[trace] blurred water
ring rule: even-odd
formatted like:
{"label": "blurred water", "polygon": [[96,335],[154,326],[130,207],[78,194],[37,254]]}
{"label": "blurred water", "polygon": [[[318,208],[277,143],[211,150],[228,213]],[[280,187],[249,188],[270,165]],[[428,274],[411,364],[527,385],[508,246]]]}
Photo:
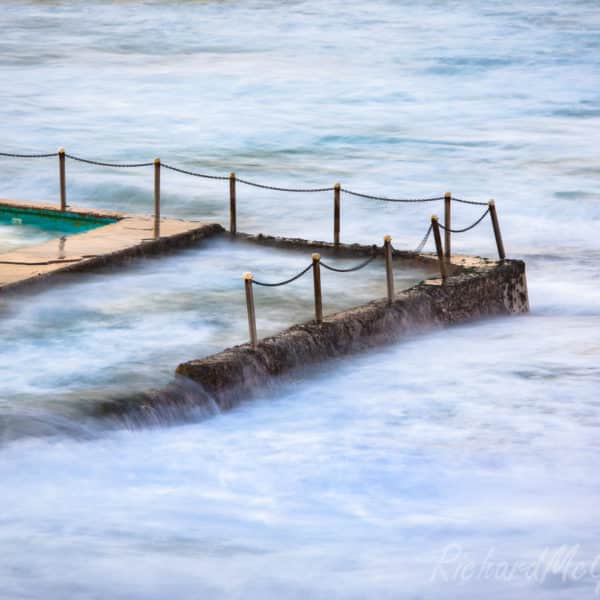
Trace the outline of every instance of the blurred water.
{"label": "blurred water", "polygon": [[[128,161],[154,158],[197,170],[286,185],[330,185],[339,180],[349,189],[390,195],[429,196],[449,191],[468,199],[496,198],[509,255],[527,260],[533,314],[455,328],[300,374],[231,413],[174,427],[102,432],[69,412],[77,403],[162,384],[176,363],[244,340],[245,328],[239,274],[249,268],[267,279],[287,275],[307,260],[298,254],[215,243],[163,260],[144,261],[116,273],[72,279],[37,296],[15,296],[3,301],[0,406],[7,441],[23,428],[56,433],[4,443],[0,451],[2,497],[0,574],[5,598],[181,597],[593,598],[598,573],[577,577],[562,563],[539,582],[521,575],[506,579],[433,575],[447,544],[456,544],[478,563],[492,549],[498,562],[536,561],[545,549],[579,544],[577,558],[589,567],[600,551],[596,523],[600,358],[598,162],[600,12],[595,1],[549,2],[271,2],[4,2],[0,16],[2,151],[51,151],[60,146],[86,157]],[[240,229],[330,239],[331,196],[300,196],[239,188]],[[70,202],[148,213],[152,200],[152,172],[93,168],[68,162]],[[343,239],[372,243],[391,232],[398,247],[414,247],[426,228],[432,205],[400,206],[343,198]],[[163,175],[165,214],[227,221],[226,184],[169,174]],[[56,163],[2,159],[4,196],[48,201],[57,196]],[[311,313],[308,281],[294,303],[286,293],[258,297],[261,334],[275,331]],[[359,280],[330,279],[331,310],[382,293],[376,265]],[[455,241],[456,250],[492,256],[490,230],[483,226]],[[473,221],[479,209],[460,205],[454,218],[457,226]]]}
{"label": "blurred water", "polygon": [[[242,273],[252,268],[258,280],[275,281],[286,278],[311,262],[310,252],[261,248],[247,242],[223,239],[207,241],[199,247],[165,257],[138,261],[126,269],[106,270],[86,275],[66,274],[55,286],[34,295],[27,292],[8,296],[3,308],[0,328],[3,344],[0,377],[3,381],[0,413],[22,411],[24,406],[38,408],[52,404],[79,404],[85,396],[98,397],[137,392],[164,385],[172,379],[177,363],[214,352],[248,340],[246,309]],[[295,323],[310,320],[313,315],[312,277],[308,274],[291,285],[281,288],[255,288],[257,327],[261,337],[275,333]],[[379,259],[370,263],[349,286],[348,274],[324,272],[322,278],[324,309],[332,313],[385,295],[384,262]],[[402,290],[431,275],[414,267],[396,271],[396,285]],[[324,252],[323,259],[344,269],[357,263],[357,259],[330,257]],[[28,369],[26,365],[35,363],[35,369]]]}

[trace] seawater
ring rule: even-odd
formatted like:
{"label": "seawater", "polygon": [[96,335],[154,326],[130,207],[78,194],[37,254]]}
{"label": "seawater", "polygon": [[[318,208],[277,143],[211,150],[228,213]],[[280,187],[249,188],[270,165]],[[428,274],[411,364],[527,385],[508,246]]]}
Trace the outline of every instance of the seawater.
{"label": "seawater", "polygon": [[[239,274],[248,269],[276,279],[303,265],[304,256],[214,243],[165,260],[150,260],[110,275],[95,274],[34,296],[7,297],[2,303],[0,490],[0,577],[3,597],[226,598],[310,597],[371,598],[592,598],[598,578],[597,480],[600,370],[598,161],[600,12],[595,2],[298,2],[4,2],[0,22],[2,151],[45,152],[61,147],[84,157],[128,162],[155,158],[189,169],[293,187],[332,185],[388,196],[437,196],[448,190],[470,200],[496,199],[508,254],[527,261],[532,314],[453,328],[302,373],[229,413],[176,426],[105,430],[71,411],[78,403],[162,385],[178,362],[246,339]],[[326,239],[331,235],[331,196],[284,194],[239,187],[239,229]],[[68,192],[72,203],[137,212],[152,211],[152,168],[115,171],[68,162]],[[437,206],[389,204],[343,197],[342,239],[374,243],[390,232],[398,248],[416,246]],[[227,222],[227,183],[163,174],[164,214]],[[47,201],[57,197],[57,162],[2,159],[3,196]],[[295,303],[287,292],[262,296],[261,331],[270,332],[311,315],[308,283]],[[329,281],[331,308],[381,292],[378,272]],[[455,239],[455,250],[487,256],[495,253],[489,223]],[[453,218],[457,227],[473,222],[481,209],[459,205]],[[541,565],[538,570],[501,577],[501,565]],[[561,546],[575,550],[571,563],[551,558]],[[468,565],[496,564],[485,573]]]}

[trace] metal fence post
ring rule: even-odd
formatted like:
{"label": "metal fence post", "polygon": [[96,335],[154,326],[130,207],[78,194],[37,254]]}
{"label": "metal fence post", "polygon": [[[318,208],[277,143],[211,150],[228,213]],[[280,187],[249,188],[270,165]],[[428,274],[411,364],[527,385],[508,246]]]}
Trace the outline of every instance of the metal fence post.
{"label": "metal fence post", "polygon": [[256,320],[254,299],[253,292],[253,275],[250,271],[243,274],[243,275],[247,308],[250,342],[253,349],[257,348],[257,335]]}
{"label": "metal fence post", "polygon": [[431,222],[434,235],[435,242],[436,248],[442,280],[445,281],[447,277],[447,272],[445,259],[442,244],[438,219],[437,215],[431,215]]}
{"label": "metal fence post", "polygon": [[334,244],[339,246],[340,242],[340,203],[341,187],[340,183],[336,183],[334,187]]}
{"label": "metal fence post", "polygon": [[62,146],[58,149],[59,167],[59,178],[60,200],[60,211],[66,211],[67,206],[66,187],[66,173],[65,154],[65,150]]}
{"label": "metal fence post", "polygon": [[444,196],[444,220],[445,232],[444,230],[445,238],[445,256],[449,259],[451,256],[451,199],[451,192],[446,192]]}
{"label": "metal fence post", "polygon": [[500,260],[505,260],[505,251],[502,238],[494,200],[490,200],[488,203],[489,210],[493,228],[498,252]]}
{"label": "metal fence post", "polygon": [[388,305],[391,305],[394,300],[394,272],[392,268],[392,235],[383,235],[383,252],[385,256],[385,274],[387,285],[387,289]]}
{"label": "metal fence post", "polygon": [[160,237],[160,175],[161,163],[160,158],[155,158],[154,161],[154,237],[156,238]]}
{"label": "metal fence post", "polygon": [[236,202],[236,176],[234,172],[231,172],[229,176],[230,207],[230,233],[236,236],[237,230]]}
{"label": "metal fence post", "polygon": [[320,254],[314,253],[312,256],[313,278],[314,284],[315,312],[315,318],[317,323],[322,323],[323,318],[322,303],[321,278],[320,271]]}

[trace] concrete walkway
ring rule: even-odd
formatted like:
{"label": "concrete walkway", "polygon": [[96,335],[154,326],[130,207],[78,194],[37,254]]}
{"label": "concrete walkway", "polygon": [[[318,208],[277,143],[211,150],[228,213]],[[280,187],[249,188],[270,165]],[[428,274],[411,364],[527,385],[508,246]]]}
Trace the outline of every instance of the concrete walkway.
{"label": "concrete walkway", "polygon": [[[69,207],[68,212],[83,215],[114,218],[119,220],[85,232],[72,234],[0,254],[0,292],[42,280],[54,274],[69,271],[80,271],[120,262],[128,258],[158,253],[192,244],[197,240],[224,231],[220,225],[203,222],[164,218],[160,220],[160,238],[154,238],[154,221],[152,217],[131,215],[122,213],[84,208]],[[51,204],[0,199],[0,208],[4,206],[55,211],[60,216],[56,206]]]}

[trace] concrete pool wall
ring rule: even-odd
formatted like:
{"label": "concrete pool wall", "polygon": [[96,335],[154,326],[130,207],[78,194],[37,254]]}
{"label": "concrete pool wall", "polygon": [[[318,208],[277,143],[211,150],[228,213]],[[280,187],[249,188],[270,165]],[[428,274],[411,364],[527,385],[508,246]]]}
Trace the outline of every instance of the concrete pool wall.
{"label": "concrete pool wall", "polygon": [[251,392],[252,388],[263,385],[271,379],[297,368],[397,340],[407,335],[434,327],[463,322],[487,316],[529,312],[525,263],[518,260],[493,261],[456,256],[454,260],[455,274],[442,283],[440,279],[427,280],[396,294],[393,302],[390,306],[384,298],[326,317],[321,325],[313,321],[294,326],[274,336],[261,340],[255,350],[250,344],[239,345],[214,355],[180,364],[176,370],[177,375],[188,378],[201,385],[222,409],[229,408]]}
{"label": "concrete pool wall", "polygon": [[[312,321],[292,326],[278,334],[260,340],[255,349],[249,344],[239,345],[214,355],[181,363],[176,370],[176,376],[201,385],[202,393],[196,400],[200,404],[208,399],[221,409],[229,408],[274,377],[301,367],[396,340],[419,331],[487,316],[527,312],[529,308],[525,264],[517,259],[496,261],[477,257],[454,255],[447,265],[448,276],[445,282],[438,278],[439,261],[435,255],[394,250],[394,264],[401,268],[418,265],[427,279],[394,295],[390,303],[384,298],[324,317],[322,324]],[[53,274],[87,270],[121,263],[133,258],[189,246],[204,238],[221,234],[229,236],[221,225],[173,219],[160,219],[160,236],[153,235],[155,222],[153,217],[76,208],[67,216],[49,205],[0,200],[0,211],[31,216],[39,219],[66,218],[96,227],[0,255],[0,292],[48,280]],[[238,234],[237,238],[251,243],[288,249],[323,250],[341,257],[383,253],[383,247],[342,244],[258,235]],[[173,394],[162,391],[142,395],[140,401],[106,403],[101,411],[104,415],[125,412],[139,412],[141,408],[178,403],[179,390]]]}
{"label": "concrete pool wall", "polygon": [[167,251],[171,249],[189,246],[198,240],[224,231],[219,224],[164,218],[160,219],[160,237],[154,237],[154,217],[83,208],[72,208],[67,212],[62,212],[50,204],[0,199],[0,210],[40,221],[46,219],[56,219],[55,227],[64,221],[73,228],[85,228],[79,232],[61,236],[33,245],[23,247],[0,254],[0,292],[17,289],[47,281],[54,275],[59,273],[91,270],[102,266],[118,264],[133,258]]}

